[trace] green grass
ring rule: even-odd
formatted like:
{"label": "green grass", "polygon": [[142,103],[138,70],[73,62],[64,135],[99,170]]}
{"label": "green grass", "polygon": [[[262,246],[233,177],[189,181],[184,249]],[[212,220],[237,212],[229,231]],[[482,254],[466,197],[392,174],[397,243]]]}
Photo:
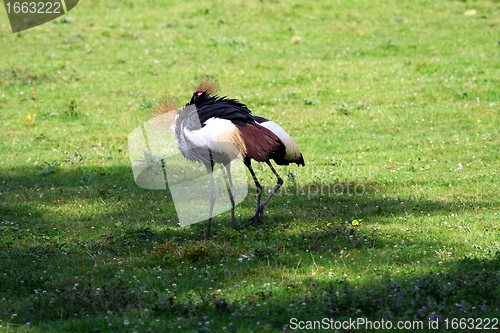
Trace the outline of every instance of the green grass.
{"label": "green grass", "polygon": [[[4,50],[0,70],[0,281],[0,331],[13,332],[261,332],[294,331],[290,319],[307,320],[363,318],[395,322],[405,320],[440,321],[439,330],[445,331],[445,318],[500,318],[500,189],[498,183],[500,144],[500,66],[500,2],[496,1],[296,1],[87,1],[56,21],[13,35],[3,8],[0,15],[0,39]],[[190,97],[189,85],[205,72],[219,79],[222,94],[241,99],[256,113],[280,123],[297,141],[306,159],[306,167],[279,167],[286,184],[268,205],[262,224],[237,230],[231,229],[229,212],[214,218],[214,240],[202,242],[205,222],[179,228],[170,192],[141,189],[135,185],[129,162],[127,135],[150,117],[152,102],[169,93],[186,102]],[[236,209],[238,222],[245,223],[254,214],[255,197],[251,194]],[[264,167],[255,166],[267,188],[274,185],[273,175]]]}

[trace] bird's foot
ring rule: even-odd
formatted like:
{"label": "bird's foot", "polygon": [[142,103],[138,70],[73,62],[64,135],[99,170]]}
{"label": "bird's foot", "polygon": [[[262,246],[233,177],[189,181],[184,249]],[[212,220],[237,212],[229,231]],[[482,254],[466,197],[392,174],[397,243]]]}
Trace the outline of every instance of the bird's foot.
{"label": "bird's foot", "polygon": [[250,219],[251,223],[249,224],[255,224],[253,223],[261,222],[262,220],[263,211],[263,207],[261,206],[260,205],[257,209],[256,214]]}
{"label": "bird's foot", "polygon": [[207,241],[213,238],[213,235],[212,234],[208,229],[205,233],[205,238],[204,236],[205,241]]}

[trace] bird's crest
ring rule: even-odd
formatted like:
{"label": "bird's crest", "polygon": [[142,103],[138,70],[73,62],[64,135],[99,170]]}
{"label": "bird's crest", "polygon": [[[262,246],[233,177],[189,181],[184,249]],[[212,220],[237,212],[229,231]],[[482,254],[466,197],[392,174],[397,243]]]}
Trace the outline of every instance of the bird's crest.
{"label": "bird's crest", "polygon": [[193,84],[191,87],[195,93],[196,94],[200,94],[204,92],[208,94],[209,95],[215,95],[218,93],[219,87],[218,81],[212,77],[208,75],[205,75],[201,76],[199,81],[197,84]]}
{"label": "bird's crest", "polygon": [[154,105],[151,114],[152,117],[156,117],[174,110],[177,108],[177,100],[175,97],[171,96],[167,96],[160,98]]}
{"label": "bird's crest", "polygon": [[178,113],[177,104],[177,99],[172,96],[168,96],[162,98],[156,102],[153,108],[151,113],[151,117],[154,118],[154,126],[160,129],[165,129],[171,127],[175,122],[175,117]]}

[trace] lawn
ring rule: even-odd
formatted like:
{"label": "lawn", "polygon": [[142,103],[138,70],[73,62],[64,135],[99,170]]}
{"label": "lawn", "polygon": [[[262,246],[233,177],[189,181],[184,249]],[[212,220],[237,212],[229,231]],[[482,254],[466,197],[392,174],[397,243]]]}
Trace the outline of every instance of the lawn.
{"label": "lawn", "polygon": [[[315,331],[396,330],[398,323],[408,331],[433,332],[483,327],[500,328],[500,162],[500,4],[499,0],[303,1],[296,0],[206,1],[89,0],[80,2],[70,13],[46,24],[13,35],[4,7],[0,6],[0,39],[3,51],[0,72],[0,332],[304,332]],[[205,222],[180,227],[170,191],[141,189],[133,179],[128,147],[128,134],[150,118],[155,101],[172,94],[183,104],[191,97],[190,84],[206,73],[219,79],[221,94],[242,100],[254,113],[280,123],[298,143],[307,165],[276,168],[286,182],[267,206],[262,223],[247,225],[255,210],[254,182],[248,176],[249,194],[236,208],[238,230],[230,227],[230,211],[214,217],[214,240],[203,241]],[[276,182],[266,165],[253,165],[267,192]],[[372,323],[355,326],[337,326],[358,320]]]}

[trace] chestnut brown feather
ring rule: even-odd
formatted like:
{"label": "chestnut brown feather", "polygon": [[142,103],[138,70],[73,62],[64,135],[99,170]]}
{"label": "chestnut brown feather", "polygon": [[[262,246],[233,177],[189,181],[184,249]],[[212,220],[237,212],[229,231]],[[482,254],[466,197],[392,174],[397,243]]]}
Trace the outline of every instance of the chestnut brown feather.
{"label": "chestnut brown feather", "polygon": [[236,125],[236,126],[240,132],[246,147],[246,156],[251,158],[258,162],[264,162],[274,158],[280,159],[284,157],[285,153],[285,146],[279,138],[272,132],[266,128],[257,124],[246,124],[246,126],[242,126]]}

